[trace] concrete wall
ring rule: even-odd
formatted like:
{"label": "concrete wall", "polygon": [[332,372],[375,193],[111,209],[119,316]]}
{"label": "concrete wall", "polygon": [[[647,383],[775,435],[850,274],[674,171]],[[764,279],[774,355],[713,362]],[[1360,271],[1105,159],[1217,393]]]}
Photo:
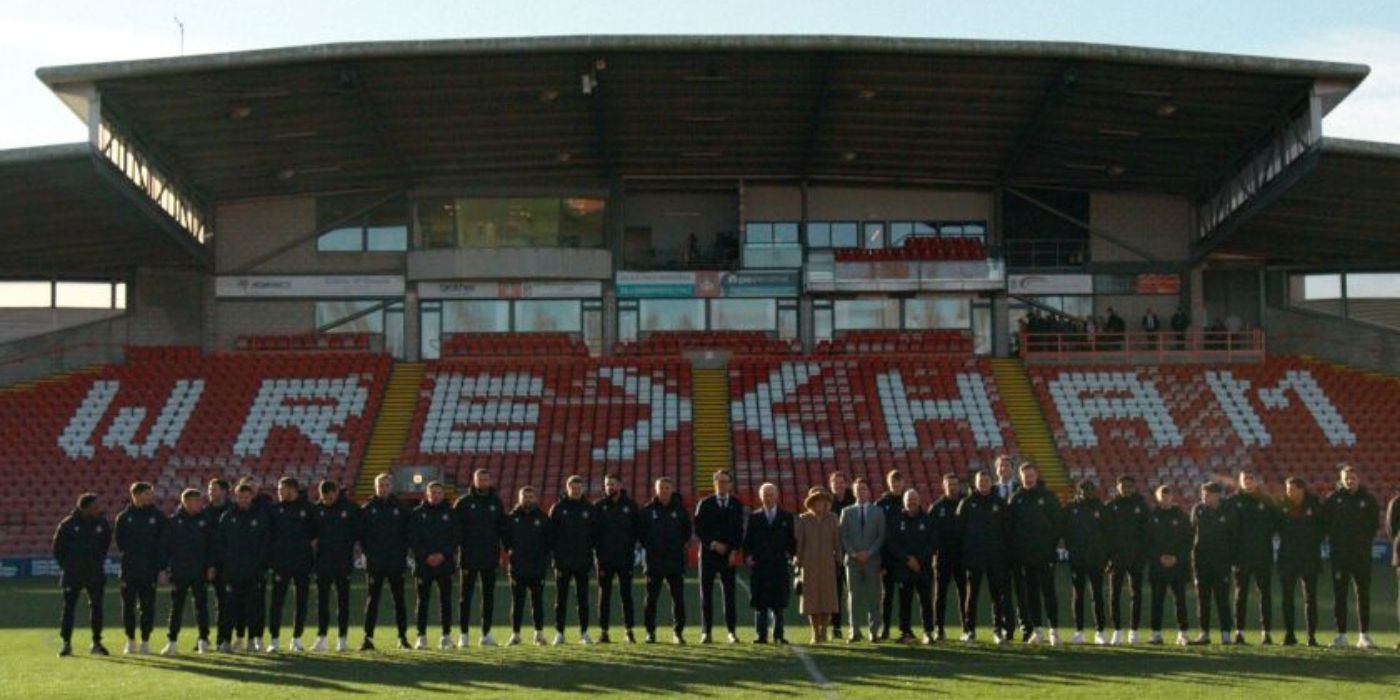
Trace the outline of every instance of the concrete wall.
{"label": "concrete wall", "polygon": [[1330,361],[1383,372],[1400,373],[1400,332],[1317,313],[1288,309],[1264,305],[1263,316],[1269,354],[1308,354]]}
{"label": "concrete wall", "polygon": [[414,250],[407,255],[408,280],[499,279],[612,279],[612,253],[602,249],[540,249],[504,248],[500,249],[460,249]]}
{"label": "concrete wall", "polygon": [[745,185],[742,201],[744,221],[795,221],[801,219],[801,188],[796,185],[763,185],[755,186]]}
{"label": "concrete wall", "polygon": [[308,300],[218,300],[217,305],[217,318],[216,329],[211,349],[226,350],[233,348],[237,337],[243,335],[273,335],[309,333],[315,331],[315,302]]}
{"label": "concrete wall", "polygon": [[808,220],[988,220],[992,219],[993,197],[990,192],[863,188],[810,187],[808,193]]}
{"label": "concrete wall", "polygon": [[124,315],[126,311],[117,309],[51,308],[0,308],[0,344],[8,343],[30,337],[41,335],[76,326],[83,325]]}
{"label": "concrete wall", "polygon": [[[316,203],[313,197],[243,200],[217,206],[215,248],[216,269],[221,273],[272,274],[399,273],[403,270],[405,254],[390,252],[356,253],[317,253],[315,237],[309,237],[316,229]],[[249,269],[243,269],[247,264],[290,244],[287,250]]]}
{"label": "concrete wall", "polygon": [[[1090,193],[1090,225],[1094,232],[1101,231],[1141,249],[1162,261],[1181,261],[1189,258],[1191,208],[1188,200],[1184,198],[1146,194]],[[1095,262],[1143,262],[1141,257],[1102,236],[1092,235],[1091,240],[1091,259]]]}
{"label": "concrete wall", "polygon": [[124,347],[128,342],[128,317],[125,315],[67,328],[50,333],[18,340],[0,345],[0,386],[5,386],[91,365],[122,361]]}

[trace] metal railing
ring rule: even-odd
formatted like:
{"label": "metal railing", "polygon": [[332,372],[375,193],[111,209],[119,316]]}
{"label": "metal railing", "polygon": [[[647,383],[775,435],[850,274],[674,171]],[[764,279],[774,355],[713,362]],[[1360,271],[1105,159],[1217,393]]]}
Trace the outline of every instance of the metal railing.
{"label": "metal railing", "polygon": [[1003,249],[1007,265],[1013,267],[1070,267],[1083,265],[1089,262],[1089,241],[1085,239],[1012,239],[1004,242]]}
{"label": "metal railing", "polygon": [[1154,363],[1222,361],[1229,362],[1262,361],[1265,357],[1265,337],[1262,330],[1237,331],[1205,330],[1190,330],[1180,333],[1174,331],[1110,333],[1067,332],[1063,333],[1038,333],[1022,332],[1018,334],[1018,352],[1027,361],[1137,362]]}

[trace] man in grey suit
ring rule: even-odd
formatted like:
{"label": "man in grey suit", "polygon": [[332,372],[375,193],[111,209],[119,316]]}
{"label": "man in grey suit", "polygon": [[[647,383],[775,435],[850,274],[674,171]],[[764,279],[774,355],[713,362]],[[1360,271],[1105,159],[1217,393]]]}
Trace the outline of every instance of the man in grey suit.
{"label": "man in grey suit", "polygon": [[881,551],[886,535],[885,513],[871,502],[869,483],[864,479],[856,479],[853,484],[855,503],[840,511],[839,532],[845,556],[845,567],[851,635],[848,639],[849,644],[861,641],[861,629],[868,629],[872,641],[879,638],[881,622]]}

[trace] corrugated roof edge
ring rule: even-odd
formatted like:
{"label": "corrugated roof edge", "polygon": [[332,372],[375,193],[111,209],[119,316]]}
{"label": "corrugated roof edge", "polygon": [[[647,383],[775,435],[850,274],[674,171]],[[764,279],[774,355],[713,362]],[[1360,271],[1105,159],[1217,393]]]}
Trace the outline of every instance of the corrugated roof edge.
{"label": "corrugated roof edge", "polygon": [[1359,83],[1369,74],[1370,67],[1362,64],[1073,42],[1021,41],[831,35],[570,35],[560,36],[360,42],[336,43],[151,59],[42,67],[35,74],[50,87],[73,83],[308,62],[463,55],[589,51],[839,51],[874,53],[917,53],[977,57],[1099,61],[1331,79]]}
{"label": "corrugated roof edge", "polygon": [[1394,143],[1340,138],[1324,137],[1322,145],[1323,153],[1328,154],[1357,157],[1400,160],[1400,144]]}
{"label": "corrugated roof edge", "polygon": [[0,150],[0,166],[8,166],[25,165],[63,160],[69,160],[87,157],[90,153],[90,145],[86,142],[46,145]]}

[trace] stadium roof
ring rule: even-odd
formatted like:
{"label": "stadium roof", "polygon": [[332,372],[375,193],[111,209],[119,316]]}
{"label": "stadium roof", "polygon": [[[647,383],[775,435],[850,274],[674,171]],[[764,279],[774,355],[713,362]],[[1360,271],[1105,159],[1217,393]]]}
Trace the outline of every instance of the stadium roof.
{"label": "stadium roof", "polygon": [[133,267],[199,264],[201,252],[179,243],[148,212],[149,205],[140,197],[124,195],[125,183],[109,181],[94,164],[92,150],[87,143],[69,144],[0,151],[0,276],[14,278],[54,277],[115,279]]}
{"label": "stadium roof", "polygon": [[1361,266],[1392,265],[1400,258],[1400,144],[1324,138],[1316,165],[1298,182],[1286,190],[1246,222],[1220,247],[1219,251],[1261,257],[1275,263]]}
{"label": "stadium roof", "polygon": [[85,119],[92,103],[201,202],[298,193],[352,190],[627,181],[796,179],[919,184],[1013,185],[1163,192],[1199,196],[1242,161],[1270,130],[1316,94],[1324,113],[1346,96],[1369,72],[1363,65],[1073,43],[820,36],[576,36],[568,37],[350,43],[149,60],[42,68],[37,75]]}

